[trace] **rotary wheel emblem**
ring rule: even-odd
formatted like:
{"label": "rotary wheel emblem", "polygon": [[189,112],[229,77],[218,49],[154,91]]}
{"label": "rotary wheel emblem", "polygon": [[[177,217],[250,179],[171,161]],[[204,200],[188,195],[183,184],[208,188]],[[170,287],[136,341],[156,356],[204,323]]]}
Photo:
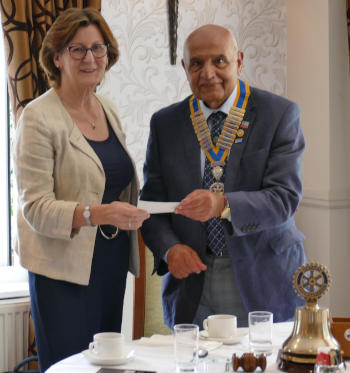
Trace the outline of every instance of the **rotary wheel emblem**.
{"label": "rotary wheel emblem", "polygon": [[306,302],[314,303],[326,293],[330,284],[330,275],[326,267],[318,263],[308,263],[298,268],[294,276],[294,287],[299,296],[306,300]]}

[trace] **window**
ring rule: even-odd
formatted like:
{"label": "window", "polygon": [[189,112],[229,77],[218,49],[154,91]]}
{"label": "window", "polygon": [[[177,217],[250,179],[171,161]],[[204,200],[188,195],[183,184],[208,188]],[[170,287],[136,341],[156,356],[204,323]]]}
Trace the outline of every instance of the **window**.
{"label": "window", "polygon": [[0,176],[1,180],[0,185],[0,260],[0,266],[7,266],[12,264],[11,235],[11,216],[13,216],[12,210],[11,194],[10,192],[12,183],[11,178],[11,174],[10,155],[10,132],[9,123],[10,115],[8,101],[5,58],[4,47],[4,42],[2,30],[0,26]]}

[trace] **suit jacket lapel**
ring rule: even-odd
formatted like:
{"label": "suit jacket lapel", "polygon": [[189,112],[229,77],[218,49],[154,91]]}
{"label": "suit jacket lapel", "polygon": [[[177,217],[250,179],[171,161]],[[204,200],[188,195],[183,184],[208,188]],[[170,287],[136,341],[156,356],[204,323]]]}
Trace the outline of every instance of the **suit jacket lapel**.
{"label": "suit jacket lapel", "polygon": [[249,124],[248,129],[244,129],[245,132],[242,143],[235,143],[232,145],[227,163],[225,174],[225,191],[229,192],[235,190],[237,187],[237,175],[239,168],[242,155],[250,134],[252,132],[255,120],[256,115],[254,99],[253,88],[247,105],[246,112],[244,116],[243,121],[247,121]]}
{"label": "suit jacket lapel", "polygon": [[70,135],[70,141],[74,146],[94,160],[97,165],[104,175],[104,172],[103,167],[99,158],[93,150],[87,141],[82,134],[78,127],[74,124],[73,123],[72,131]]}
{"label": "suit jacket lapel", "polygon": [[104,175],[104,170],[99,158],[88,143],[77,126],[74,121],[65,108],[58,95],[56,91],[53,88],[50,93],[54,96],[54,98],[61,107],[62,115],[65,121],[70,128],[71,131],[69,137],[70,143],[86,154],[95,161],[95,162]]}
{"label": "suit jacket lapel", "polygon": [[[74,123],[69,115],[67,119],[68,120],[72,121],[72,131],[70,137],[71,143],[94,160],[102,172],[104,173],[103,167],[99,158],[84,137],[79,129]],[[100,102],[102,106],[108,121],[120,142],[126,152],[129,154],[126,148],[126,146],[123,133],[118,125],[117,120],[111,111],[109,110],[108,105],[105,105],[104,101],[99,95],[97,98]]]}
{"label": "suit jacket lapel", "polygon": [[111,127],[118,139],[125,152],[126,152],[129,157],[134,169],[135,176],[134,178],[137,190],[139,189],[139,182],[137,177],[136,166],[135,162],[133,158],[127,148],[125,139],[125,135],[122,130],[120,121],[117,115],[116,111],[107,104],[104,99],[102,95],[97,97],[98,98],[103,108],[108,121]]}
{"label": "suit jacket lapel", "polygon": [[184,143],[185,160],[186,170],[184,170],[187,174],[187,182],[190,190],[198,189],[202,187],[201,166],[201,149],[196,135],[193,128],[192,122],[190,118],[189,99],[188,97],[184,102],[185,109],[180,111],[184,112],[183,117],[182,133],[178,136]]}

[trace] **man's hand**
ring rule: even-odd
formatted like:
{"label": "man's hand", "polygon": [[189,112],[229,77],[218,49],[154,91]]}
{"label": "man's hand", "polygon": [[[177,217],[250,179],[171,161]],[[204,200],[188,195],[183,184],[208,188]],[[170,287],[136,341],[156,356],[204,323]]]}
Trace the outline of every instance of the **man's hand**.
{"label": "man's hand", "polygon": [[196,220],[203,222],[207,221],[211,218],[220,216],[225,206],[225,198],[223,194],[215,193],[205,189],[200,189],[194,191],[188,195],[180,203],[175,210],[175,213],[183,215],[191,219]]}
{"label": "man's hand", "polygon": [[197,253],[190,246],[179,244],[175,244],[169,251],[167,257],[168,264],[168,268],[170,272],[175,278],[182,279],[187,277],[191,274],[194,273],[198,274],[202,271],[207,269],[206,265],[202,262]]}

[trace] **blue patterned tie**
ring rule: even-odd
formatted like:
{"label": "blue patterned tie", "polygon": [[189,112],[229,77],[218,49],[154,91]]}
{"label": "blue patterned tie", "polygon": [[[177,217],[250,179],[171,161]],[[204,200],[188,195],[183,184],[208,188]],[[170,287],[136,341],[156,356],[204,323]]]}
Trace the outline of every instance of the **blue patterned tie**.
{"label": "blue patterned tie", "polygon": [[[207,245],[210,250],[217,256],[221,255],[223,250],[225,247],[225,243],[224,232],[222,222],[220,218],[213,218],[208,220],[206,225],[207,231]],[[210,115],[207,121],[211,130],[211,136],[213,140],[214,146],[216,143],[218,138],[221,133],[222,126],[226,117],[225,113],[219,111]],[[212,167],[210,166],[210,162],[206,157],[205,162],[203,181],[203,188],[208,189],[216,180],[212,174]],[[223,175],[220,181],[224,182],[225,174],[225,166]]]}

